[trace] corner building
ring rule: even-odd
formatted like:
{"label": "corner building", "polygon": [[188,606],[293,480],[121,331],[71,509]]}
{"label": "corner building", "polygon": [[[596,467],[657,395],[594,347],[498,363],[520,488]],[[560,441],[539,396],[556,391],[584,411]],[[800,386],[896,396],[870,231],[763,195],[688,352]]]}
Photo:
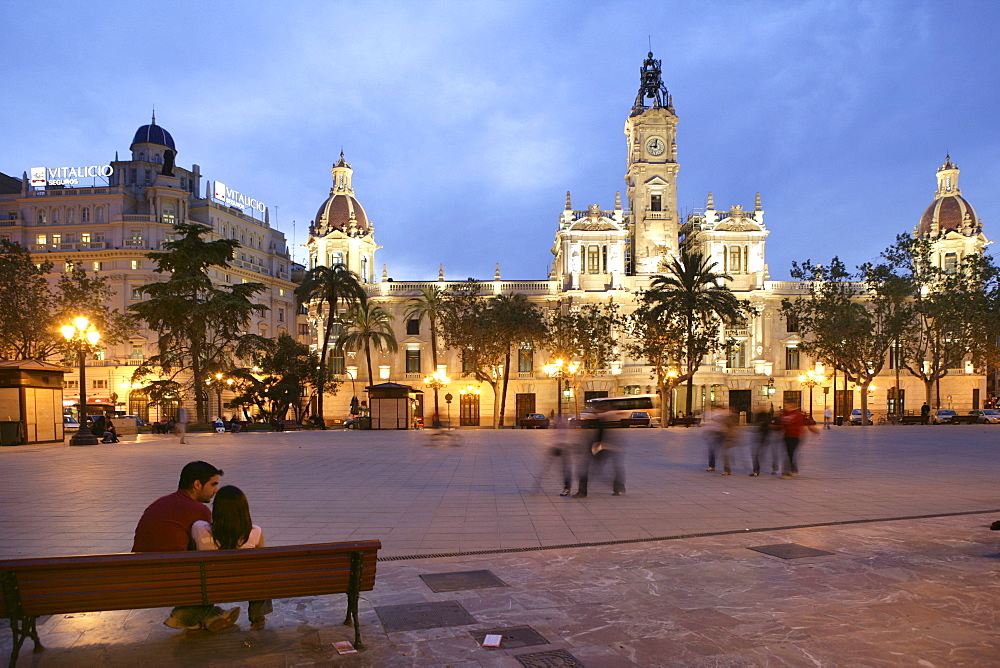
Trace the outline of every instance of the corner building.
{"label": "corner building", "polygon": [[[294,295],[296,267],[289,254],[284,234],[270,226],[267,207],[217,181],[204,181],[199,165],[183,168],[176,163],[177,150],[172,134],[156,123],[155,115],[150,123],[138,128],[129,147],[130,157],[121,161],[117,155],[110,163],[79,167],[33,167],[19,179],[0,174],[0,238],[27,246],[36,262],[50,261],[54,266],[48,280],[54,284],[61,273],[79,262],[89,273],[108,278],[116,293],[110,306],[122,311],[145,298],[140,286],[164,280],[146,255],[174,238],[173,224],[182,221],[201,223],[211,228],[205,239],[231,238],[241,243],[235,258],[227,268],[211,270],[211,279],[219,285],[243,282],[261,282],[267,287],[256,300],[269,308],[262,316],[255,316],[249,330],[272,339],[285,332],[309,343],[309,331],[303,316],[300,327]],[[122,344],[106,347],[87,359],[87,402],[107,403],[126,413],[153,420],[175,414],[176,406],[150,407],[145,396],[130,386],[131,372],[157,351],[157,332],[139,328]],[[69,407],[79,402],[79,371],[75,368],[65,378],[64,407]],[[209,414],[218,414],[216,392],[210,392]],[[193,408],[193,396],[183,400]]]}
{"label": "corner building", "polygon": [[[717,207],[710,192],[704,208],[682,222],[677,207],[678,121],[671,96],[662,80],[661,64],[650,52],[641,66],[638,92],[626,119],[625,209],[620,192],[609,210],[596,205],[575,209],[569,192],[555,232],[551,273],[545,280],[502,280],[499,267],[492,279],[482,279],[484,291],[498,294],[523,293],[543,310],[568,309],[591,303],[618,303],[626,313],[635,307],[635,297],[677,252],[680,226],[685,222],[695,225],[703,252],[733,279],[728,284],[738,298],[749,301],[759,313],[744,327],[720,331],[720,338],[736,341],[730,352],[705,359],[695,378],[694,405],[685,407],[685,387],[675,389],[674,405],[678,411],[699,411],[715,403],[725,403],[746,411],[763,411],[789,397],[808,404],[808,389],[797,380],[805,371],[823,368],[799,350],[801,336],[780,313],[781,300],[809,294],[802,282],[770,280],[766,256],[767,229],[759,192],[752,206]],[[428,325],[405,317],[406,301],[426,286],[452,287],[441,268],[437,282],[393,281],[384,265],[380,282],[374,281],[375,251],[374,227],[354,193],[352,171],[343,156],[333,169],[334,186],[311,227],[309,265],[342,262],[362,277],[372,299],[392,312],[399,352],[373,356],[374,382],[394,381],[427,391],[421,380],[432,373]],[[946,267],[987,245],[981,222],[958,188],[958,169],[948,157],[937,173],[937,192],[913,233],[933,240],[940,265]],[[555,413],[558,401],[559,383],[541,370],[552,358],[546,350],[522,348],[512,361],[506,424],[527,412]],[[446,390],[455,400],[448,408],[452,423],[490,425],[494,398],[488,385],[463,376],[461,358],[454,349],[439,352],[439,368],[452,379]],[[644,361],[623,356],[583,384],[581,399],[656,392],[651,368]],[[984,405],[985,375],[967,363],[941,380],[942,407],[964,412]],[[366,385],[363,357],[349,353],[341,361],[346,384],[328,404],[328,417],[344,417],[351,395]],[[818,415],[837,398],[838,414],[845,415],[860,405],[860,388],[845,387],[842,374],[835,389],[828,369],[826,383],[813,389],[813,406]],[[890,412],[896,373],[888,361],[869,396],[869,407],[876,416]],[[924,384],[904,371],[900,375],[901,404],[904,411],[917,412],[924,400]],[[318,341],[324,335],[311,320]]]}

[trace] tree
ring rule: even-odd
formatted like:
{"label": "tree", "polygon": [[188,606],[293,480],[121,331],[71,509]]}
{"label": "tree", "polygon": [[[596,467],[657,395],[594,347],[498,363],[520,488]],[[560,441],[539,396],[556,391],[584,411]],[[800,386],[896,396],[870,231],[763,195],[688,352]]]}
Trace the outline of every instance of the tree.
{"label": "tree", "polygon": [[398,346],[391,324],[393,316],[381,306],[364,301],[355,304],[347,311],[342,319],[344,330],[336,342],[337,350],[357,351],[363,349],[366,357],[369,385],[374,385],[374,380],[371,359],[371,350],[397,352]]}
{"label": "tree", "polygon": [[[355,304],[367,302],[367,295],[358,276],[341,264],[335,264],[332,268],[321,264],[308,271],[304,280],[295,290],[297,302],[300,306],[310,302],[315,305],[317,322],[322,322],[321,338],[319,387],[326,387],[330,368],[329,347],[332,339],[340,335],[339,321],[341,304],[349,307]],[[320,391],[317,395],[317,410],[316,421],[322,429],[326,428],[324,417],[324,392]]]}
{"label": "tree", "polygon": [[997,269],[988,258],[981,254],[964,257],[953,270],[940,267],[934,262],[932,241],[899,234],[894,244],[882,253],[884,271],[905,280],[911,307],[908,312],[909,321],[895,346],[897,367],[901,366],[925,385],[925,402],[940,409],[939,381],[953,369],[959,368],[970,355],[979,360],[995,356],[997,330],[994,325],[988,290],[996,283]]}
{"label": "tree", "polygon": [[[318,355],[306,345],[298,342],[288,334],[281,334],[277,340],[261,339],[255,349],[240,356],[252,364],[254,369],[236,369],[230,373],[237,379],[236,394],[231,406],[255,404],[267,420],[283,420],[291,406],[296,422],[302,422],[308,402],[310,388],[318,393],[321,372]],[[329,379],[329,373],[324,376]]]}
{"label": "tree", "polygon": [[462,376],[471,376],[490,385],[494,394],[493,429],[498,427],[500,396],[499,386],[502,379],[505,356],[509,351],[509,346],[491,330],[494,324],[490,303],[480,292],[482,284],[470,278],[466,283],[453,288],[445,297],[441,318],[441,332],[447,346],[460,351],[462,359]]}
{"label": "tree", "polygon": [[559,359],[576,363],[576,370],[566,378],[574,392],[576,414],[580,413],[579,392],[583,380],[601,370],[608,368],[617,355],[618,337],[622,324],[616,303],[610,302],[606,304],[590,304],[579,306],[566,306],[561,310],[554,310],[548,318],[548,351]]}
{"label": "tree", "polygon": [[504,423],[507,393],[511,367],[512,349],[527,345],[532,347],[546,338],[547,329],[543,314],[522,294],[499,295],[490,301],[489,316],[492,324],[491,331],[505,345],[505,349],[499,418],[499,426],[502,427]]}
{"label": "tree", "polygon": [[686,405],[689,412],[693,405],[693,379],[705,356],[724,347],[725,343],[720,336],[721,327],[743,327],[753,310],[746,301],[739,300],[723,282],[732,278],[716,271],[717,265],[699,251],[692,249],[693,244],[684,244],[679,255],[668,264],[665,273],[652,278],[649,290],[642,296],[648,307],[648,316],[653,322],[666,317],[671,329],[681,335],[673,354],[680,368],[676,382],[687,382]]}
{"label": "tree", "polygon": [[782,301],[782,309],[786,316],[796,319],[802,339],[799,348],[817,359],[844,372],[846,378],[861,388],[861,406],[862,422],[867,424],[868,387],[884,366],[889,349],[905,334],[908,317],[908,296],[910,289],[908,281],[888,271],[884,265],[862,265],[857,273],[849,272],[839,258],[834,257],[828,265],[814,265],[808,260],[801,264],[793,263],[792,278],[809,282],[810,296]]}
{"label": "tree", "polygon": [[[421,290],[419,295],[409,299],[404,313],[407,318],[415,318],[420,322],[427,321],[429,326],[431,341],[432,373],[436,372],[438,367],[438,330],[445,301],[445,291],[437,286],[425,286]],[[440,417],[439,404],[439,392],[437,387],[434,387],[434,414]]]}
{"label": "tree", "polygon": [[0,359],[31,359],[42,360],[58,353],[69,354],[59,328],[75,317],[85,315],[101,334],[102,345],[113,345],[125,340],[134,329],[134,319],[105,305],[115,295],[106,277],[89,276],[79,263],[73,265],[60,275],[54,290],[45,277],[53,268],[52,263],[46,261],[36,265],[26,247],[0,239],[0,299],[7,310],[0,322]]}
{"label": "tree", "polygon": [[637,359],[644,359],[652,368],[651,378],[655,380],[663,409],[661,423],[661,427],[666,427],[674,413],[672,398],[673,388],[677,385],[680,374],[676,363],[683,355],[684,330],[682,321],[663,312],[652,313],[655,301],[647,299],[644,293],[638,297],[639,305],[626,319],[629,335],[626,340],[625,348],[629,355]]}
{"label": "tree", "polygon": [[153,271],[170,276],[166,281],[144,285],[141,289],[148,297],[146,301],[128,308],[158,334],[158,354],[150,358],[132,375],[136,379],[153,373],[155,367],[175,381],[183,371],[190,371],[190,380],[186,385],[194,394],[198,422],[206,421],[207,394],[205,381],[215,368],[232,367],[229,358],[250,322],[252,315],[265,313],[266,307],[253,302],[254,296],[266,288],[262,283],[253,282],[224,286],[214,286],[207,271],[212,267],[226,267],[239,243],[228,238],[206,242],[201,236],[212,229],[199,223],[178,223],[173,227],[181,237],[164,243],[167,252],[152,252],[146,256],[158,265]]}

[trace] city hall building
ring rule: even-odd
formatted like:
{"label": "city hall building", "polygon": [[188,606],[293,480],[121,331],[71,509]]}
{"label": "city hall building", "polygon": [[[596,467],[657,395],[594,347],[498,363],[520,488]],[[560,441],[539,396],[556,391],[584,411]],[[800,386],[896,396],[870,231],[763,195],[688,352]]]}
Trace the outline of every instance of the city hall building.
{"label": "city hall building", "polygon": [[[481,278],[484,294],[523,294],[544,311],[615,302],[626,313],[636,307],[636,297],[677,253],[681,224],[695,224],[702,251],[731,279],[727,283],[737,297],[750,303],[758,313],[744,327],[721,330],[721,339],[734,342],[727,352],[705,359],[695,378],[693,406],[684,406],[686,387],[674,389],[676,410],[693,413],[719,402],[750,412],[768,409],[789,397],[808,403],[808,391],[798,379],[809,370],[824,370],[827,381],[813,388],[815,408],[833,407],[833,373],[800,351],[801,336],[781,314],[781,300],[809,295],[805,283],[770,280],[766,258],[767,227],[759,193],[752,206],[718,207],[708,192],[705,207],[687,220],[681,220],[677,207],[678,151],[678,117],[660,73],[660,63],[650,53],[641,68],[639,91],[623,126],[626,141],[625,198],[616,192],[613,207],[575,207],[568,191],[564,209],[558,214],[550,275],[536,280],[503,280],[498,267],[494,276]],[[310,228],[308,265],[343,263],[369,284],[369,296],[393,314],[398,353],[375,354],[373,382],[393,381],[427,391],[422,379],[432,374],[429,325],[407,316],[407,301],[429,285],[446,289],[460,284],[446,281],[416,282],[394,277],[384,265],[379,279],[375,275],[377,243],[371,222],[353,187],[353,171],[342,155],[332,169],[333,185]],[[964,256],[982,250],[987,243],[979,218],[958,189],[959,170],[948,158],[938,171],[936,196],[917,223],[913,233],[934,240],[937,262],[942,266],[956,265]],[[513,359],[505,422],[528,413],[554,414],[558,407],[576,403],[542,368],[554,358],[546,350],[522,347]],[[494,400],[490,386],[463,375],[459,351],[440,350],[439,367],[452,381],[440,394],[451,393],[454,403],[440,408],[465,425],[491,424]],[[610,367],[582,381],[580,399],[657,392],[652,367],[623,353]],[[940,381],[941,406],[963,412],[981,407],[986,398],[984,373],[967,362]],[[364,355],[348,353],[342,361],[347,379],[361,381],[329,403],[331,417],[346,414],[351,393],[367,383]],[[890,411],[897,375],[888,362],[869,393],[869,407],[876,415]],[[918,411],[925,398],[924,384],[904,370],[900,374],[900,404],[905,411]],[[841,373],[836,387],[838,412],[844,416],[860,405],[860,388],[846,385]],[[310,326],[321,341],[323,323],[312,317]]]}
{"label": "city hall building", "polygon": [[[531,280],[505,280],[497,273],[482,279],[485,294],[523,294],[544,311],[567,310],[586,304],[618,304],[625,313],[636,307],[636,297],[677,253],[681,225],[696,225],[701,250],[728,276],[731,291],[754,307],[757,313],[744,327],[719,330],[720,338],[732,342],[727,352],[705,359],[695,377],[694,405],[684,406],[685,387],[676,388],[675,409],[696,412],[719,402],[750,412],[767,409],[787,396],[808,402],[799,376],[818,365],[800,350],[801,336],[780,313],[781,300],[809,294],[804,283],[770,280],[766,258],[767,227],[760,194],[750,206],[718,206],[708,192],[704,209],[682,221],[677,208],[678,156],[678,117],[652,53],[641,66],[639,90],[625,121],[625,198],[616,192],[612,206],[574,206],[569,192],[557,218],[550,275]],[[254,319],[252,331],[271,338],[286,332],[315,345],[327,335],[312,306],[307,314],[296,308],[293,291],[303,272],[291,260],[283,234],[269,226],[266,205],[217,181],[204,180],[198,165],[179,167],[173,137],[154,120],[135,132],[128,159],[68,168],[53,162],[26,170],[20,179],[0,175],[0,237],[26,245],[37,260],[53,262],[53,277],[75,262],[109,279],[117,292],[112,306],[122,310],[142,299],[141,285],[160,280],[146,254],[170,240],[176,221],[196,221],[212,228],[208,239],[229,238],[241,242],[236,259],[225,270],[215,270],[212,279],[220,284],[257,280],[268,287],[259,299],[268,312]],[[329,197],[319,205],[307,244],[309,266],[343,264],[360,276],[372,300],[393,313],[398,352],[373,354],[374,378],[368,379],[363,353],[347,353],[333,362],[343,384],[325,403],[327,419],[347,417],[352,396],[363,399],[366,385],[389,381],[427,392],[423,379],[440,369],[452,380],[441,392],[441,412],[462,425],[490,425],[494,401],[490,386],[463,375],[460,355],[454,350],[439,350],[439,369],[432,369],[429,326],[407,315],[407,301],[428,286],[449,289],[441,270],[437,282],[406,281],[378,264],[375,228],[354,187],[352,169],[343,156],[333,165]],[[655,393],[652,367],[623,353],[606,368],[584,379],[575,398],[542,370],[553,358],[546,349],[524,347],[516,352],[507,402],[507,422],[526,413],[554,414],[557,409],[592,397]],[[948,159],[938,170],[936,196],[916,223],[915,234],[934,240],[938,264],[948,267],[987,245],[980,220],[958,188],[959,169]],[[108,348],[89,362],[87,396],[112,403],[131,414],[146,415],[145,400],[128,386],[132,369],[156,351],[156,332],[137,330],[127,343]],[[941,405],[963,412],[983,406],[986,376],[967,362],[940,381]],[[832,388],[832,370],[825,369],[827,380],[814,388],[816,409],[833,405],[834,390],[841,415],[860,405],[860,389],[844,385],[842,374]],[[869,395],[869,408],[877,414],[888,412],[897,380],[888,362]],[[901,408],[916,411],[924,401],[924,384],[904,371],[900,373]],[[67,375],[67,405],[76,401],[75,373]],[[424,414],[423,394],[415,393],[416,415]]]}

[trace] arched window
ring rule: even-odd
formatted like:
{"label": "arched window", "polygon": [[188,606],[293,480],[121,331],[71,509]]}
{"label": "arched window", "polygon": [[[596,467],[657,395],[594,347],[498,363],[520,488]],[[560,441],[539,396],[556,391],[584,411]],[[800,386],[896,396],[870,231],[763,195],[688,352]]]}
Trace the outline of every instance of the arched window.
{"label": "arched window", "polygon": [[67,223],[71,224],[75,224],[75,209],[70,207],[67,211]]}
{"label": "arched window", "polygon": [[369,283],[368,266],[368,257],[364,255],[361,258],[361,276],[360,276],[362,283]]}
{"label": "arched window", "polygon": [[96,207],[96,223],[105,223],[105,214],[104,207]]}
{"label": "arched window", "polygon": [[59,223],[60,219],[60,211],[58,208],[54,208],[52,214],[52,219],[53,223]]}
{"label": "arched window", "polygon": [[39,209],[37,215],[37,220],[38,224],[42,225],[46,224],[47,220],[47,214],[45,209]]}
{"label": "arched window", "polygon": [[138,154],[138,160],[141,161],[145,161],[145,153],[142,151],[141,150]]}
{"label": "arched window", "polygon": [[90,222],[90,210],[87,206],[81,209],[81,222]]}
{"label": "arched window", "polygon": [[162,164],[162,159],[160,154],[156,153],[154,156],[153,161],[154,162],[158,164]]}

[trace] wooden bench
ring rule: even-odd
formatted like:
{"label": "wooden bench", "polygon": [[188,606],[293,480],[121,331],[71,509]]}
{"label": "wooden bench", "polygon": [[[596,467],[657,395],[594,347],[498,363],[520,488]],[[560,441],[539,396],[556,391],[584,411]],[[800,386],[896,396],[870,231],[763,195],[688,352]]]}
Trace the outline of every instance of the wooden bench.
{"label": "wooden bench", "polygon": [[375,583],[377,551],[382,547],[378,540],[236,550],[141,553],[22,559],[0,561],[0,580],[2,587],[0,618],[9,618],[14,637],[9,666],[15,666],[21,646],[28,636],[33,640],[35,653],[43,650],[35,627],[38,616],[70,613],[230,603],[244,601],[347,593],[347,614],[344,625],[354,624],[354,646],[362,649],[358,610],[359,592],[372,590]]}
{"label": "wooden bench", "polygon": [[894,416],[890,419],[893,419],[895,424],[903,425],[924,424],[925,418],[920,415],[903,415],[901,416]]}
{"label": "wooden bench", "polygon": [[283,420],[278,420],[274,422],[274,430],[276,431],[297,430],[302,428],[302,425],[293,419],[285,419]]}
{"label": "wooden bench", "polygon": [[676,417],[669,420],[668,426],[683,426],[687,427],[700,425],[701,418],[697,417]]}

